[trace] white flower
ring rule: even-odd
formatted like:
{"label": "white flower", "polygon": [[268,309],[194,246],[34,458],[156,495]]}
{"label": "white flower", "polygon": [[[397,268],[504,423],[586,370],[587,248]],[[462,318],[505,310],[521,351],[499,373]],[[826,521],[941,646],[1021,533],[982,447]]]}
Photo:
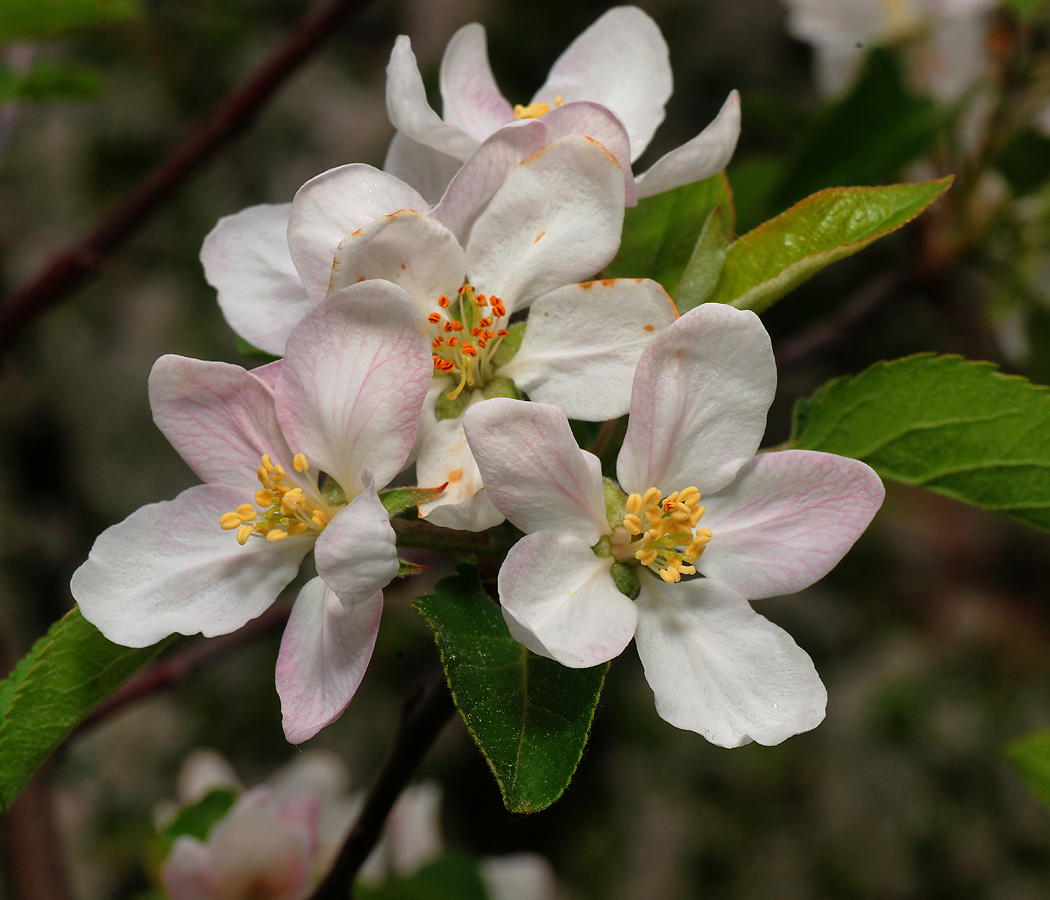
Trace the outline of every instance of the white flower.
{"label": "white flower", "polygon": [[[605,146],[575,133],[552,141],[549,126],[538,120],[494,136],[461,168],[436,209],[395,177],[363,165],[344,166],[317,176],[300,189],[291,208],[256,207],[221,221],[205,242],[202,255],[209,281],[219,288],[219,302],[232,325],[250,342],[274,353],[284,352],[286,338],[304,312],[330,292],[366,279],[388,280],[404,289],[415,301],[421,325],[431,337],[435,378],[421,419],[416,472],[420,484],[449,485],[441,496],[420,509],[431,522],[448,527],[482,530],[503,520],[487,499],[460,426],[461,410],[490,396],[527,392],[532,399],[557,404],[574,418],[599,421],[627,413],[633,369],[642,349],[676,317],[667,293],[656,282],[625,279],[580,284],[610,262],[618,249],[623,216],[623,172]],[[510,315],[531,307],[520,348],[512,355]],[[288,247],[283,257],[275,231],[287,217]],[[624,133],[615,120],[606,120],[611,132]]]}
{"label": "white flower", "polygon": [[789,11],[787,30],[795,37],[812,45],[816,52],[816,75],[818,87],[824,95],[833,95],[846,88],[871,45],[918,38],[912,57],[912,75],[917,88],[947,102],[957,99],[987,70],[986,29],[985,13],[996,5],[997,0],[783,0]]}
{"label": "white flower", "polygon": [[[573,667],[592,666],[617,656],[634,637],[660,716],[726,747],[753,741],[771,745],[822,721],[827,696],[809,658],[784,631],[753,611],[748,601],[798,591],[822,577],[836,564],[868,524],[884,498],[881,481],[864,463],[828,454],[794,450],[756,455],[777,378],[769,338],[755,314],[709,303],[685,314],[643,351],[634,380],[630,421],[617,464],[618,479],[630,499],[613,489],[609,504],[596,458],[577,447],[563,414],[554,407],[496,399],[465,413],[465,430],[493,503],[527,535],[510,552],[498,575],[499,595],[511,634],[533,651]],[[637,583],[636,603],[619,590],[613,576]]]}
{"label": "white flower", "polygon": [[427,102],[426,93],[408,37],[402,35],[396,41],[388,68],[387,105],[389,118],[398,130],[383,167],[414,186],[431,201],[439,197],[458,167],[494,133],[541,116],[562,134],[578,132],[604,142],[599,134],[591,132],[596,104],[611,110],[626,129],[630,144],[607,147],[617,156],[627,179],[626,203],[702,179],[721,171],[731,158],[740,130],[739,96],[732,91],[716,118],[696,137],[657,160],[648,171],[632,179],[630,166],[645,150],[665,115],[664,107],[673,90],[667,44],[654,21],[636,6],[611,8],[574,40],[553,66],[546,81],[527,105],[511,106],[496,86],[488,59],[484,27],[474,22],[458,30],[446,47],[439,73],[444,115],[439,117]]}
{"label": "white flower", "polygon": [[145,506],[98,537],[87,560],[72,577],[71,590],[85,618],[111,640],[126,646],[146,647],[173,633],[215,635],[232,632],[264,611],[295,576],[304,557],[313,549],[318,575],[301,589],[284,633],[276,673],[287,738],[297,743],[339,717],[356,690],[372,652],[382,607],[382,589],[398,571],[394,532],[377,492],[400,471],[412,447],[432,369],[430,352],[410,300],[396,286],[375,282],[337,292],[308,314],[288,338],[285,360],[250,372],[232,365],[165,355],[156,363],[150,377],[150,399],[156,424],[205,484],[188,489],[173,500]]}

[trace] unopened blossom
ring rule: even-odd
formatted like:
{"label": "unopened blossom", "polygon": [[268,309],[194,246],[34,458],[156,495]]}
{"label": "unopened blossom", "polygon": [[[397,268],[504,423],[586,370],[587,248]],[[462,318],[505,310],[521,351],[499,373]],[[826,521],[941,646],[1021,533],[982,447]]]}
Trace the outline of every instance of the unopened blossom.
{"label": "unopened blossom", "polygon": [[627,180],[627,202],[697,181],[721,171],[731,159],[740,131],[739,96],[732,91],[716,118],[696,137],[657,160],[646,172],[632,177],[631,164],[642,155],[663,119],[673,83],[667,44],[654,20],[634,5],[611,8],[575,39],[554,64],[544,84],[527,104],[511,104],[498,89],[489,64],[484,27],[474,22],[458,30],[446,47],[438,75],[443,107],[441,117],[430,107],[408,36],[397,38],[387,70],[387,109],[390,120],[398,130],[383,167],[417,188],[427,198],[436,201],[459,167],[494,133],[541,117],[562,133],[578,132],[602,141],[601,135],[592,132],[593,106],[598,105],[612,111],[626,129],[630,145],[610,149],[617,155]]}
{"label": "unopened blossom", "polygon": [[[272,216],[266,207],[247,210],[220,223],[205,243],[202,258],[228,320],[249,342],[275,353],[284,352],[286,337],[303,313],[330,293],[372,278],[397,284],[415,300],[419,324],[430,340],[434,378],[422,415],[415,457],[419,484],[448,485],[440,497],[420,507],[421,514],[438,525],[479,531],[503,520],[488,501],[461,428],[461,411],[492,396],[520,396],[558,405],[575,419],[600,421],[627,413],[634,366],[643,348],[676,317],[667,293],[654,281],[630,279],[583,282],[608,265],[618,249],[623,217],[624,179],[619,163],[603,144],[574,133],[550,142],[547,126],[538,120],[524,128],[496,135],[459,171],[439,205],[433,210],[417,192],[392,176],[366,166],[344,166],[315,177],[299,190],[289,213]],[[288,273],[265,265],[264,256],[279,259],[276,243],[260,239],[259,221],[274,224],[287,214]],[[511,325],[511,315],[529,308],[527,325]],[[610,119],[607,124],[622,135],[622,128]]]}
{"label": "unopened blossom", "polygon": [[904,42],[910,44],[911,74],[916,88],[946,102],[955,101],[978,80],[988,67],[987,36],[987,14],[999,0],[783,0],[788,9],[787,29],[791,35],[814,46],[817,86],[827,96],[845,90],[870,46]]}
{"label": "unopened blossom", "polygon": [[619,486],[603,482],[598,459],[577,446],[562,411],[550,406],[495,399],[467,412],[464,427],[493,503],[527,535],[511,549],[498,577],[500,603],[512,635],[535,652],[574,667],[589,667],[616,657],[634,637],[661,718],[726,747],[753,741],[769,745],[816,726],[824,716],[826,694],[809,658],[784,631],[755,612],[748,601],[798,591],[825,576],[861,534],[881,504],[884,489],[875,473],[861,462],[824,453],[790,450],[756,455],[777,381],[769,338],[755,314],[709,303],[684,315],[642,352],[634,380],[629,425],[617,463]]}
{"label": "unopened blossom", "polygon": [[87,560],[72,577],[71,589],[84,617],[113,642],[137,648],[153,644],[172,633],[218,635],[234,631],[264,611],[295,576],[304,557],[313,550],[318,575],[300,590],[283,636],[276,674],[287,738],[297,743],[339,717],[356,690],[372,652],[382,607],[382,589],[398,571],[395,536],[377,492],[400,471],[411,450],[432,370],[429,348],[411,300],[394,284],[372,282],[338,291],[312,310],[289,335],[284,360],[252,371],[224,363],[165,356],[154,365],[149,385],[154,422],[205,484],[188,489],[173,500],[145,506],[98,537]]}

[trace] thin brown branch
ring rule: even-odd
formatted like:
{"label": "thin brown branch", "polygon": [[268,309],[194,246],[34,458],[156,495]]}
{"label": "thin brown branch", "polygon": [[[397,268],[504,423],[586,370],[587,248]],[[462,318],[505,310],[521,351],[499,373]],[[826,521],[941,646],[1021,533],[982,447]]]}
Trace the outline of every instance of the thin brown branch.
{"label": "thin brown branch", "polygon": [[73,900],[51,802],[51,780],[52,764],[48,761],[37,770],[0,820],[3,849],[3,864],[9,896],[14,900]]}
{"label": "thin brown branch", "polygon": [[352,885],[358,872],[378,842],[383,826],[392,807],[427,752],[455,710],[443,673],[439,673],[407,698],[403,706],[400,723],[387,756],[368,792],[359,817],[347,837],[330,871],[312,895],[310,900],[345,900],[352,895]]}
{"label": "thin brown branch", "polygon": [[93,270],[175,192],[191,174],[211,159],[220,148],[249,125],[253,118],[277,90],[334,30],[341,20],[364,4],[367,0],[329,0],[307,14],[287,41],[256,73],[246,84],[221,103],[196,131],[187,137],[182,144],[80,242],[53,259],[35,279],[10,295],[0,307],[0,351],[10,345],[23,326],[34,317],[49,308]]}
{"label": "thin brown branch", "polygon": [[290,600],[276,603],[261,615],[233,633],[209,639],[197,639],[179,646],[133,676],[108,698],[71,733],[71,738],[83,733],[131,704],[161,691],[174,687],[211,662],[225,658],[235,650],[283,627],[289,617],[292,605]]}
{"label": "thin brown branch", "polygon": [[436,526],[424,520],[395,518],[389,519],[396,534],[398,546],[447,551],[454,553],[469,553],[487,556],[496,556],[504,554],[514,541],[507,538],[504,532],[497,531],[495,537],[491,529],[485,532],[459,531]]}

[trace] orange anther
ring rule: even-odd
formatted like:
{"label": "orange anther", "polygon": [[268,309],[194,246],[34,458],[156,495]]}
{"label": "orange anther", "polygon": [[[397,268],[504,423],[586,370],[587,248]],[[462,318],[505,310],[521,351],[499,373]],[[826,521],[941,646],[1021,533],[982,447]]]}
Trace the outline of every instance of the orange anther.
{"label": "orange anther", "polygon": [[447,296],[443,295],[438,300],[439,306],[443,308],[448,308],[451,302]]}
{"label": "orange anther", "polygon": [[480,325],[487,328],[493,324],[493,319],[490,317],[486,317],[481,320]]}
{"label": "orange anther", "polygon": [[465,284],[458,289],[458,294],[462,295],[468,290],[468,286]]}
{"label": "orange anther", "polygon": [[439,322],[441,318],[441,314],[435,312],[428,315],[428,320],[431,324],[435,324]]}
{"label": "orange anther", "polygon": [[471,334],[476,337],[482,334],[482,329],[479,327],[475,327],[471,329]]}
{"label": "orange anther", "polygon": [[462,353],[473,357],[477,357],[477,352],[473,345],[468,343],[463,345],[462,349]]}
{"label": "orange anther", "polygon": [[451,323],[453,331],[462,331],[464,327],[463,323],[459,321],[454,321]]}
{"label": "orange anther", "polygon": [[486,306],[488,302],[484,294],[479,294],[476,299],[478,307]]}
{"label": "orange anther", "polygon": [[499,329],[496,333],[498,337],[503,338],[507,337],[509,333],[507,329]]}
{"label": "orange anther", "polygon": [[453,330],[453,326],[452,322],[445,322],[443,327],[445,332],[450,332]]}
{"label": "orange anther", "polygon": [[487,345],[487,342],[483,337],[478,339],[478,344],[481,349],[485,349]]}
{"label": "orange anther", "polygon": [[448,347],[454,347],[458,345],[459,341],[457,337],[454,336],[448,339]]}
{"label": "orange anther", "polygon": [[444,344],[445,340],[443,336],[437,336],[432,342],[432,346],[435,348],[442,346]]}

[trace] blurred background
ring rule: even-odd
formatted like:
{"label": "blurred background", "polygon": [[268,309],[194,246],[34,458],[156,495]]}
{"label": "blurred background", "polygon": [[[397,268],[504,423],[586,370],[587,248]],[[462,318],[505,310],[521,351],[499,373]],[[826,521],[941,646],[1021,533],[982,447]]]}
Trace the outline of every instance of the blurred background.
{"label": "blurred background", "polygon": [[[565,796],[548,811],[529,817],[506,813],[493,778],[457,717],[422,767],[443,788],[442,825],[446,844],[478,857],[529,850],[549,858],[564,898],[857,898],[1044,898],[1050,895],[1050,815],[1027,791],[1003,755],[1006,743],[1050,722],[1050,538],[1043,533],[929,494],[890,485],[885,506],[869,531],[828,579],[798,595],[754,604],[810,653],[829,691],[827,721],[775,748],[719,749],[658,719],[633,647],[613,663],[582,764]],[[408,34],[437,108],[436,73],[447,38],[469,21],[485,24],[495,78],[510,102],[527,102],[558,55],[608,4],[466,0],[380,0],[352,17],[286,85],[249,130],[195,176],[80,289],[22,331],[0,364],[0,486],[4,491],[0,564],[0,654],[6,671],[72,602],[67,583],[99,532],[148,502],[171,498],[197,481],[152,424],[145,383],[155,358],[167,352],[245,364],[197,261],[201,242],[218,218],[259,202],[288,202],[304,180],[347,161],[381,166],[392,134],[384,106],[385,66],[396,34]],[[1038,73],[1046,35],[997,10],[984,13],[989,69],[979,87],[931,106],[913,81],[879,82],[866,121],[849,117],[815,86],[813,49],[786,32],[787,9],[777,0],[656,0],[639,4],[657,20],[669,44],[676,87],[663,124],[637,170],[700,131],[735,87],[743,97],[743,134],[730,174],[741,233],[825,184],[873,183],[956,173],[954,191],[918,223],[825,272],[779,303],[765,318],[782,367],[766,443],[787,439],[792,404],[831,377],[858,372],[876,360],[927,350],[990,360],[1043,383],[1050,379],[1050,289],[1046,259],[1045,138],[993,113],[968,113],[982,97]],[[7,68],[42,60],[85,67],[96,75],[67,96],[6,105],[0,121],[0,282],[7,291],[23,284],[126,194],[283,40],[308,7],[302,0],[144,0],[128,21],[5,48]],[[272,674],[280,635],[275,631],[79,736],[56,757],[48,803],[76,900],[136,898],[156,885],[149,845],[155,806],[175,796],[178,769],[190,751],[206,745],[224,754],[247,786],[262,781],[302,752],[284,742]],[[439,667],[433,637],[408,604],[434,581],[423,576],[390,589],[372,665],[347,714],[307,745],[331,750],[347,764],[354,789],[366,786],[388,746],[405,692]],[[913,143],[878,155],[863,128],[893,128],[894,104],[907,105]],[[998,135],[992,142],[963,136],[967,114]],[[8,854],[43,852],[7,830]],[[909,65],[903,50],[890,59],[891,79]],[[832,166],[853,151],[855,168]]]}

